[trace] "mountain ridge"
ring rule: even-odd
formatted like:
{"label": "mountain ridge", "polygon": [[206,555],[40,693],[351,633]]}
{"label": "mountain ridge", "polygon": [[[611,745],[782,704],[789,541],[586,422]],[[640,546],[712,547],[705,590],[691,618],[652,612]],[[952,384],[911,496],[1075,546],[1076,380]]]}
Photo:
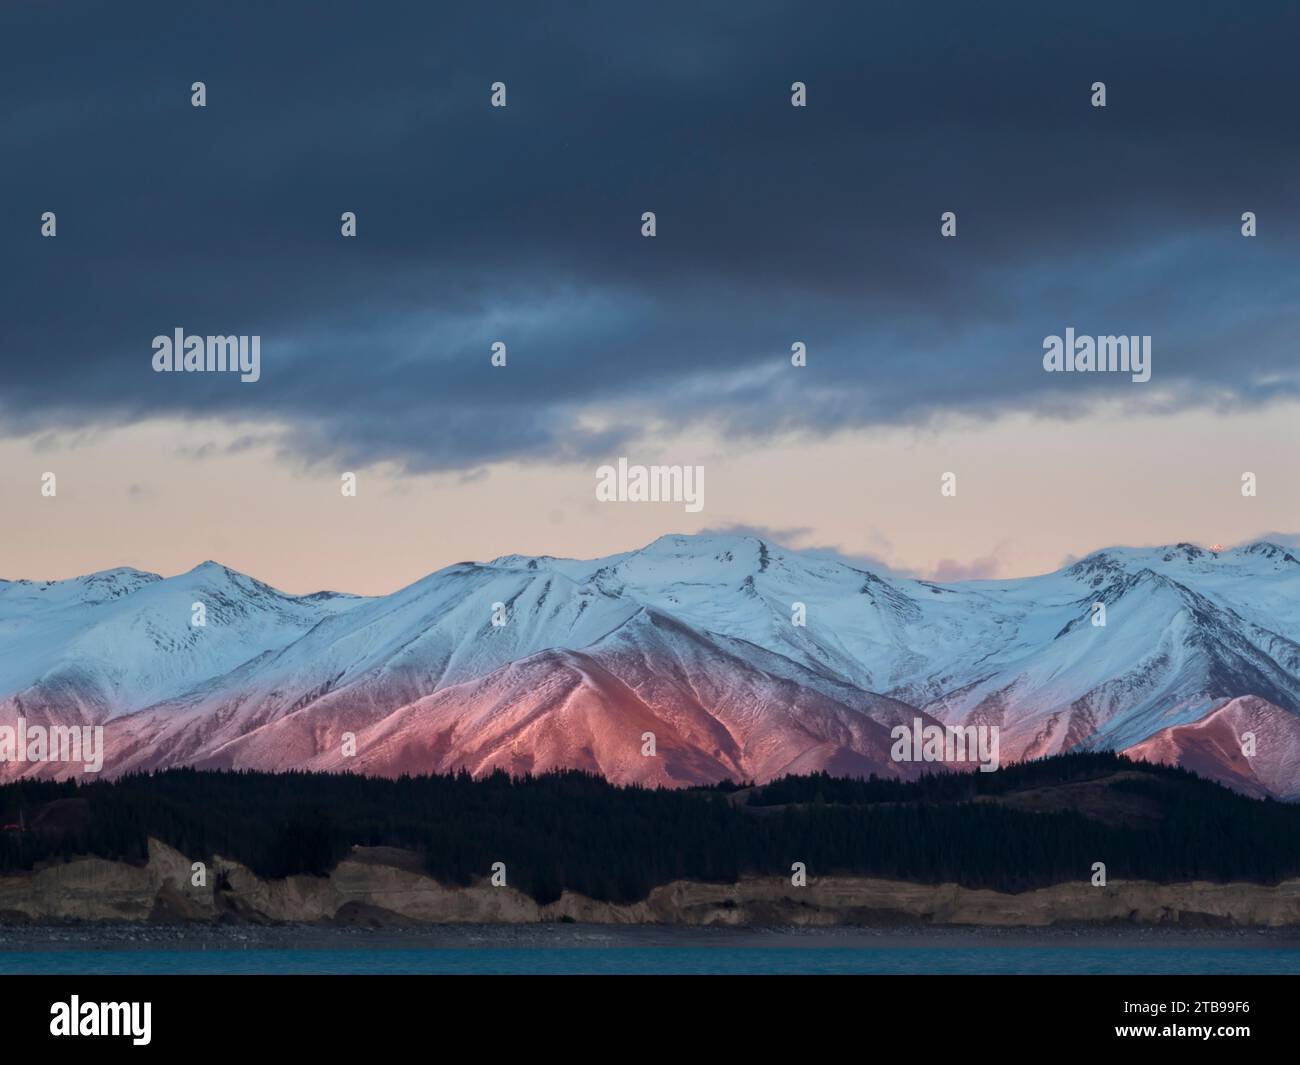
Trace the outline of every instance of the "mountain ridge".
{"label": "mountain ridge", "polygon": [[[1266,716],[1266,743],[1300,746],[1288,724],[1300,714],[1300,561],[1285,547],[1265,540],[1218,552],[1187,544],[1101,549],[1045,575],[941,583],[900,576],[745,534],[664,535],[639,549],[590,560],[505,555],[489,562],[457,562],[383,597],[321,592],[297,597],[210,560],[172,578],[124,567],[57,582],[0,581],[0,722],[104,724],[109,741],[109,773],[186,764],[256,768],[328,767],[385,774],[420,770],[587,768],[620,781],[682,785],[773,776],[794,766],[909,778],[922,768],[890,757],[888,729],[903,724],[998,727],[1004,761],[1082,749],[1158,751],[1175,760],[1195,758],[1210,775],[1289,798],[1300,796],[1299,769],[1285,753],[1258,779],[1172,730],[1192,726],[1236,699],[1260,699],[1285,717]],[[0,764],[0,776],[59,774],[59,764]],[[667,742],[663,755],[640,753],[649,733]],[[345,732],[359,749],[343,753]],[[207,625],[192,624],[199,603]]]}

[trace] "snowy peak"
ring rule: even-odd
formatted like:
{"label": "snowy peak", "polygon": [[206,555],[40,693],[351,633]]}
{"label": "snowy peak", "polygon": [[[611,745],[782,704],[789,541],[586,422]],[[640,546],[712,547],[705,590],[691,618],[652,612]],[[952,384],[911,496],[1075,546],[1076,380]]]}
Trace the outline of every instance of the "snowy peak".
{"label": "snowy peak", "polygon": [[142,571],[129,567],[120,567],[63,580],[36,581],[28,580],[0,581],[0,610],[7,603],[21,603],[30,609],[98,604],[129,595],[148,585],[163,579],[159,575]]}
{"label": "snowy peak", "polygon": [[[64,582],[0,582],[0,715],[107,721],[118,738],[118,770],[185,764],[356,769],[368,772],[581,766],[624,780],[671,784],[754,778],[811,768],[892,776],[913,771],[889,760],[888,728],[914,720],[999,727],[1004,761],[1081,748],[1130,749],[1191,764],[1240,786],[1300,797],[1295,760],[1274,750],[1248,775],[1220,738],[1254,703],[1192,728],[1234,700],[1263,700],[1266,743],[1290,744],[1292,721],[1300,722],[1300,564],[1291,550],[1267,540],[1220,551],[1189,544],[1099,550],[1051,574],[1015,580],[938,583],[904,578],[742,534],[666,535],[637,550],[589,560],[514,555],[448,566],[389,595],[366,599],[328,591],[295,597],[211,560],[169,579],[124,568]],[[337,749],[345,731],[369,745],[349,765]],[[645,732],[663,742],[664,762],[639,750]]]}
{"label": "snowy peak", "polygon": [[1262,541],[1233,548],[1227,553],[1229,557],[1264,561],[1272,564],[1277,569],[1300,568],[1300,561],[1292,550],[1271,542]]}
{"label": "snowy peak", "polygon": [[348,598],[315,601],[293,597],[217,563],[208,562],[170,579],[130,569],[117,569],[60,582],[11,582],[0,587],[0,718],[17,716],[20,705],[29,713],[74,712],[80,718],[98,720],[125,714],[224,675],[246,662],[297,640],[323,619],[354,606],[359,600]]}
{"label": "snowy peak", "polygon": [[1300,571],[1300,562],[1292,551],[1275,543],[1261,541],[1232,548],[1214,550],[1187,543],[1147,548],[1112,547],[1094,552],[1063,570],[1065,574],[1088,579],[1097,574],[1115,571],[1132,571],[1143,568],[1171,576],[1189,573],[1212,575],[1229,569],[1261,574],[1280,571]]}

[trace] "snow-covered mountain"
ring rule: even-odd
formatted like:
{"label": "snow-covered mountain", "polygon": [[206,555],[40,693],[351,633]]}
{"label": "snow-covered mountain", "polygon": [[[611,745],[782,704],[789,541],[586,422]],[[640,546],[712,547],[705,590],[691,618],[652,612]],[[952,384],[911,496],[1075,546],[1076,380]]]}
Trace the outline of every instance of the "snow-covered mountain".
{"label": "snow-covered mountain", "polygon": [[[348,609],[361,600],[328,592],[303,598],[287,596],[260,582],[210,561],[170,580],[132,569],[111,570],[60,582],[0,581],[0,708],[9,703],[31,719],[47,713],[100,722],[184,692],[208,679],[220,677],[256,656],[279,649],[301,637],[325,617]],[[204,626],[195,625],[195,605],[202,605]]]}
{"label": "snow-covered mountain", "polygon": [[[269,768],[313,767],[390,774],[466,767],[475,772],[579,766],[619,780],[676,785],[814,770],[908,776],[925,766],[890,758],[890,729],[897,724],[997,725],[1003,761],[1081,747],[1107,747],[1185,762],[1244,789],[1300,796],[1300,768],[1290,748],[1300,716],[1300,561],[1286,548],[1264,542],[1217,553],[1189,545],[1101,550],[1052,574],[1022,579],[944,584],[908,579],[741,535],[666,536],[637,551],[589,561],[514,556],[448,567],[388,596],[368,599],[326,593],[296,598],[210,562],[173,579],[124,569],[53,583],[0,582],[0,724],[16,719],[107,723],[107,772],[180,764]],[[1251,774],[1219,747],[1192,741],[1202,734],[1231,735],[1244,710],[1262,702],[1270,709]],[[0,765],[0,772],[66,772],[68,767]],[[195,603],[205,604],[207,626],[190,624]]]}

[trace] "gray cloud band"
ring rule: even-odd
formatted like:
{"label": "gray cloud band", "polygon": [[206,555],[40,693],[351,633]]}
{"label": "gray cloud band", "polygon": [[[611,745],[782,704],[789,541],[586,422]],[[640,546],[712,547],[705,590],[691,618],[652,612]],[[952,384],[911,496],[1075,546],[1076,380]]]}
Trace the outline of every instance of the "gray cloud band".
{"label": "gray cloud band", "polygon": [[[691,9],[690,62],[671,20],[649,28],[614,10],[592,13],[539,51],[528,46],[541,14],[509,3],[488,16],[414,11],[402,34],[289,5],[233,12],[185,52],[137,64],[101,44],[124,33],[106,9],[55,29],[42,11],[0,11],[0,33],[15,46],[0,87],[15,105],[0,115],[0,147],[31,163],[6,174],[6,203],[31,205],[31,241],[0,241],[7,314],[0,315],[0,433],[131,421],[149,413],[282,422],[288,447],[316,460],[394,461],[412,470],[457,469],[501,459],[596,459],[622,451],[643,423],[711,427],[738,439],[924,420],[950,413],[1079,412],[1103,397],[1172,410],[1204,399],[1259,402],[1300,392],[1291,341],[1299,325],[1300,215],[1285,208],[1300,159],[1299,119],[1286,105],[1292,56],[1266,14],[1240,36],[1175,7],[1112,14],[1125,31],[1102,47],[1047,31],[1041,9],[1028,4],[994,33],[980,12],[954,9],[939,26],[922,15],[831,6],[821,19],[789,18],[793,5],[760,5],[746,31],[755,45],[738,53],[725,18]],[[1150,398],[1122,388],[1116,375],[1042,374],[1040,343],[1067,321],[1093,333],[1154,335],[1163,361]],[[257,389],[230,389],[222,375],[150,373],[148,339],[178,320],[197,334],[262,336],[268,363]],[[773,404],[773,374],[797,338],[809,352],[796,403]],[[1085,106],[1097,69],[1126,71],[1104,113]],[[349,57],[303,70],[291,92],[280,75],[284,55]],[[489,108],[487,68],[509,72],[511,107]],[[84,101],[109,85],[122,107],[87,124]],[[197,127],[186,96],[199,68],[212,91]],[[1171,11],[1188,23],[1178,53],[1161,52]],[[582,412],[613,412],[618,429],[575,431]],[[39,242],[36,210],[59,209],[59,237]],[[1078,105],[1055,99],[1062,63],[1076,75]],[[1242,241],[1237,220],[1247,207],[1259,215],[1260,237]],[[491,343],[510,344],[509,368],[486,373]],[[809,106],[791,109],[786,93],[795,77],[808,82]],[[1251,374],[1222,352],[1250,336]],[[168,143],[188,165],[159,170],[158,144]],[[940,239],[940,214],[960,214],[960,237]],[[340,212],[357,214],[358,237],[339,237]],[[161,32],[179,16],[161,4],[149,9]],[[644,210],[659,220],[654,241],[639,236]],[[865,63],[861,40],[889,42]],[[504,37],[492,28],[504,17],[518,30]],[[1206,67],[1229,74],[1204,85]],[[377,33],[386,48],[358,48]],[[1225,203],[1225,187],[1250,201]]]}

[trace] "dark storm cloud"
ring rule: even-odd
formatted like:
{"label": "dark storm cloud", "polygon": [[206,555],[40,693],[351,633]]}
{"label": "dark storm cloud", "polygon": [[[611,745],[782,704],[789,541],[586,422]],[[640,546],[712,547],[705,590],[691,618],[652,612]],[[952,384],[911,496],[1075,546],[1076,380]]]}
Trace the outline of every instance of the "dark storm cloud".
{"label": "dark storm cloud", "polygon": [[[1070,15],[1035,4],[697,4],[8,4],[0,12],[1,277],[0,417],[10,433],[166,414],[253,417],[291,425],[290,446],[309,459],[396,460],[414,469],[468,467],[497,458],[604,454],[646,424],[710,424],[743,439],[767,434],[1025,409],[1071,417],[1091,398],[1249,404],[1298,391],[1293,345],[1300,314],[1300,118],[1294,57],[1300,34],[1294,5],[1082,5]],[[1042,373],[1041,338],[1064,330],[1153,335],[1153,384]],[[262,381],[150,372],[151,337],[174,330],[262,335]],[[958,212],[959,238],[939,239],[941,211]],[[788,368],[791,341],[809,344],[809,368]],[[358,212],[359,238],[339,237],[341,211]],[[508,83],[508,109],[487,106],[492,81]],[[1241,211],[1258,212],[1260,237],[1239,236]],[[791,81],[808,82],[809,107],[789,106]],[[509,344],[509,368],[488,366],[490,344]],[[1108,83],[1108,108],[1088,106],[1092,81]],[[638,236],[643,210],[658,212],[659,236]],[[60,235],[42,240],[37,220],[56,210]],[[209,107],[190,108],[189,85],[206,82]]]}

